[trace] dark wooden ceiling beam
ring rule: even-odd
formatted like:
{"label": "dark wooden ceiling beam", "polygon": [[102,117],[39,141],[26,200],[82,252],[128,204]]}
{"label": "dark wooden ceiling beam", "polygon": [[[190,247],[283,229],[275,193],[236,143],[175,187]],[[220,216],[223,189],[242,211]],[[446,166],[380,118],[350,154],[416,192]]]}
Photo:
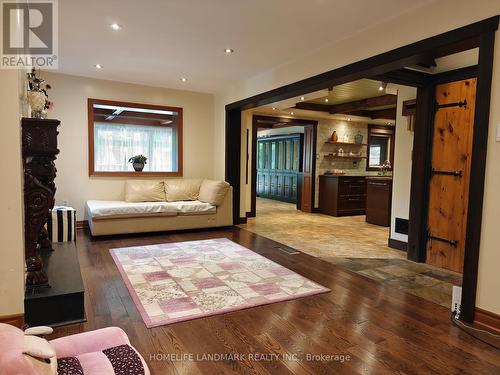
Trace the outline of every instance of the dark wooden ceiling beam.
{"label": "dark wooden ceiling beam", "polygon": [[433,74],[418,71],[410,69],[404,68],[371,77],[371,79],[378,80],[389,83],[404,85],[415,87],[421,86],[424,82],[430,82],[433,78]]}
{"label": "dark wooden ceiling beam", "polygon": [[389,106],[397,104],[397,95],[387,94],[380,96],[360,100],[339,104],[331,105],[329,111],[332,114],[343,113],[347,113],[359,110],[368,109],[373,109],[373,108]]}
{"label": "dark wooden ceiling beam", "polygon": [[396,120],[396,108],[386,108],[388,109],[383,109],[375,111],[373,111],[370,117],[373,119],[381,119]]}
{"label": "dark wooden ceiling beam", "polygon": [[330,111],[331,105],[303,102],[298,102],[300,103],[296,103],[295,108],[299,109],[308,110],[314,111],[325,112],[329,113]]}

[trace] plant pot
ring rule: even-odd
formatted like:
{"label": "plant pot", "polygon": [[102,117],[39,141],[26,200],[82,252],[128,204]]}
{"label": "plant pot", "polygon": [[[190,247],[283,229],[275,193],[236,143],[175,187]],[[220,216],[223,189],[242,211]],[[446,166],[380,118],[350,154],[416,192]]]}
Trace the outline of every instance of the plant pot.
{"label": "plant pot", "polygon": [[141,172],[144,168],[144,163],[134,162],[133,165],[134,170],[137,172]]}
{"label": "plant pot", "polygon": [[30,90],[27,94],[28,98],[28,102],[30,106],[31,110],[31,116],[35,118],[44,118],[46,115],[45,107],[46,101],[46,97],[44,93],[40,91]]}

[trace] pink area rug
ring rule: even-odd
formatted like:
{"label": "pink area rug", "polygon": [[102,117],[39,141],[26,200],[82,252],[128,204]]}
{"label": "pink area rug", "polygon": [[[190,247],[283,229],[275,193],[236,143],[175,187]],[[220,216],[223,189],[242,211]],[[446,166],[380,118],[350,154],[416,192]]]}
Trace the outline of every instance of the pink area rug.
{"label": "pink area rug", "polygon": [[109,250],[147,327],[152,327],[209,316],[326,292],[330,290],[225,238],[113,249]]}

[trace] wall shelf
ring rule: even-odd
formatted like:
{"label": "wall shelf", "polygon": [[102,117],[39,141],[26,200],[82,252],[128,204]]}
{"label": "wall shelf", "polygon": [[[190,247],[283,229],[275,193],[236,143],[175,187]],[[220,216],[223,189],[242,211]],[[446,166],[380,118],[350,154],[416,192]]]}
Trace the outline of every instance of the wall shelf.
{"label": "wall shelf", "polygon": [[360,155],[361,156],[351,155],[337,155],[325,154],[324,157],[340,159],[365,159],[368,157],[364,156]]}
{"label": "wall shelf", "polygon": [[358,146],[367,146],[367,143],[362,143],[344,142],[338,142],[326,141],[325,144],[341,145]]}

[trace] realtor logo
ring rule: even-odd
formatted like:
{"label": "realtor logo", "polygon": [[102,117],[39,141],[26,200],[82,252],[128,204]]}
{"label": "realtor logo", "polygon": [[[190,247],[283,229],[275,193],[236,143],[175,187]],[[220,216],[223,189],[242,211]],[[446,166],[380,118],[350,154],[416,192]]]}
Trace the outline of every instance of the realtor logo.
{"label": "realtor logo", "polygon": [[57,0],[31,0],[27,2],[19,3],[13,0],[1,0],[2,35],[1,40],[1,69],[27,69],[34,67],[49,69],[57,69],[57,49],[58,45],[57,20]]}

